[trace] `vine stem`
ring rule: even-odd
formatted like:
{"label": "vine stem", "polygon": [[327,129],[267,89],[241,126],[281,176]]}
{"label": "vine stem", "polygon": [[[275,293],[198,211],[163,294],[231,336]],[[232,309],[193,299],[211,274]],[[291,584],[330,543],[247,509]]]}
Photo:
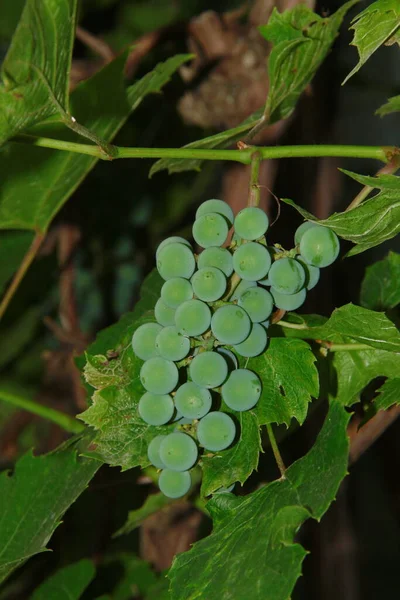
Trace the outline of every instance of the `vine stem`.
{"label": "vine stem", "polygon": [[263,158],[258,150],[252,153],[251,160],[250,184],[249,195],[247,205],[249,207],[258,207],[260,203],[260,192],[259,177],[260,165]]}
{"label": "vine stem", "polygon": [[4,390],[0,390],[0,399],[14,406],[35,414],[56,424],[66,431],[75,434],[83,432],[86,427],[73,417],[47,406],[35,402],[29,399]]}
{"label": "vine stem", "polygon": [[329,342],[325,342],[316,340],[321,346],[325,348],[330,352],[344,351],[365,350],[371,350],[372,347],[366,344],[358,343],[341,344],[337,343],[337,344]]}
{"label": "vine stem", "polygon": [[280,320],[275,324],[287,328],[299,330],[305,330],[309,328],[306,324],[299,324],[287,322],[287,321]]}
{"label": "vine stem", "polygon": [[[205,149],[189,148],[134,148],[109,145],[110,154],[105,153],[103,149],[97,145],[76,143],[63,140],[21,134],[12,138],[12,142],[28,144],[39,147],[49,148],[94,156],[99,159],[108,160],[127,158],[156,158],[219,160],[235,161],[245,164],[251,164],[254,153],[254,147],[246,147],[236,150]],[[267,159],[290,158],[323,157],[348,157],[364,159],[368,158],[378,160],[387,163],[400,151],[395,147],[344,145],[308,145],[296,146],[283,146],[257,147],[257,153],[261,160]]]}
{"label": "vine stem", "polygon": [[274,456],[282,479],[285,479],[286,468],[279,450],[278,446],[271,424],[267,424],[266,426],[269,439]]}

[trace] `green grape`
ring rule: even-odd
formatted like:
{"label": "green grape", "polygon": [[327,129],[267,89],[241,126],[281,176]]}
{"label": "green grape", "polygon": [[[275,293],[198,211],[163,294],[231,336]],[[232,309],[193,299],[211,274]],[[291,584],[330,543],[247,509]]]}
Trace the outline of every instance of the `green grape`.
{"label": "green grape", "polygon": [[320,278],[320,270],[319,268],[309,264],[302,260],[300,256],[295,259],[303,266],[306,275],[305,284],[306,289],[309,290],[313,289],[317,284]]}
{"label": "green grape", "polygon": [[212,302],[221,298],[225,292],[227,283],[224,273],[215,267],[205,267],[198,270],[192,277],[191,281],[194,293],[199,299],[208,302]]}
{"label": "green grape", "polygon": [[233,352],[228,349],[224,347],[220,347],[216,349],[216,351],[223,356],[227,362],[228,367],[228,371],[231,371],[238,368],[238,361],[236,356]]}
{"label": "green grape", "polygon": [[196,443],[192,437],[182,432],[174,432],[167,435],[161,443],[159,452],[161,461],[163,462],[167,469],[174,471],[185,471],[191,468],[197,460],[198,452]]}
{"label": "green grape", "polygon": [[176,311],[175,318],[175,323],[178,330],[183,336],[197,336],[202,334],[209,328],[211,320],[211,312],[208,306],[200,300],[194,299],[185,302],[180,305]]}
{"label": "green grape", "polygon": [[157,336],[155,344],[160,356],[168,360],[176,362],[181,360],[187,356],[190,350],[190,340],[179,333],[175,326],[169,326],[162,329]]}
{"label": "green grape", "polygon": [[156,253],[156,260],[157,260],[159,252],[167,245],[173,243],[181,243],[191,248],[191,245],[189,241],[182,237],[176,236],[172,236],[165,239],[161,242],[157,248]]}
{"label": "green grape", "polygon": [[156,357],[148,360],[142,365],[140,372],[140,379],[143,386],[147,391],[153,394],[164,395],[172,391],[176,386],[178,382],[178,370],[174,362],[160,357]]}
{"label": "green grape", "polygon": [[243,279],[249,281],[256,281],[265,278],[271,266],[271,257],[266,247],[256,242],[248,242],[238,247],[233,256],[233,264],[235,272]]}
{"label": "green grape", "polygon": [[193,419],[199,419],[209,412],[212,402],[211,394],[208,389],[201,387],[194,383],[189,381],[178,388],[174,398],[176,408],[180,412],[183,417]]}
{"label": "green grape", "polygon": [[255,207],[247,207],[240,211],[236,217],[234,223],[235,232],[242,238],[246,240],[255,240],[263,236],[267,231],[269,224],[269,220],[265,212],[259,208]]}
{"label": "green grape", "polygon": [[233,225],[234,217],[233,212],[230,206],[225,202],[221,200],[215,199],[210,199],[201,204],[197,210],[195,217],[197,219],[206,214],[212,213],[216,213],[221,215],[225,217],[229,223],[229,225]]}
{"label": "green grape", "polygon": [[165,439],[166,435],[159,435],[152,439],[148,446],[147,455],[150,463],[158,469],[162,469],[166,467],[162,461],[161,461],[159,453],[161,442]]}
{"label": "green grape", "polygon": [[282,294],[276,290],[272,286],[270,291],[274,299],[275,306],[280,309],[288,311],[295,310],[301,306],[304,302],[306,298],[306,291],[304,288],[295,294],[290,295],[286,294]]}
{"label": "green grape", "polygon": [[162,329],[161,325],[154,323],[147,323],[140,326],[134,333],[132,339],[132,347],[134,352],[140,359],[145,360],[155,357],[159,354],[155,345],[155,341],[158,334]]}
{"label": "green grape", "polygon": [[300,225],[296,230],[294,239],[295,243],[296,246],[300,244],[302,237],[306,231],[315,226],[316,226],[316,224],[310,221],[306,221]]}
{"label": "green grape", "polygon": [[254,287],[247,290],[239,297],[238,304],[240,306],[246,311],[252,321],[256,323],[264,321],[269,317],[273,309],[273,299],[270,293],[266,290],[260,287]]}
{"label": "green grape", "polygon": [[155,426],[163,425],[164,424],[171,420],[174,413],[174,404],[171,396],[167,394],[159,395],[152,393],[146,392],[139,401],[138,410],[140,416],[147,424]]}
{"label": "green grape", "polygon": [[269,278],[271,286],[276,290],[282,294],[294,294],[301,290],[304,287],[306,275],[304,268],[299,262],[292,258],[285,257],[277,260],[272,265],[269,272]]}
{"label": "green grape", "polygon": [[257,356],[262,353],[265,349],[267,344],[267,336],[266,331],[264,327],[258,323],[254,323],[251,331],[248,337],[244,341],[239,344],[234,345],[234,348],[238,354],[244,357],[252,357]]}
{"label": "green grape", "polygon": [[303,234],[300,243],[300,253],[303,259],[308,263],[316,267],[322,268],[331,265],[336,259],[339,253],[340,249],[339,239],[333,231],[326,227],[318,225],[309,229]]}
{"label": "green grape", "polygon": [[261,395],[262,386],[259,377],[251,371],[246,369],[238,369],[230,374],[229,378],[222,387],[221,391],[222,397],[227,406],[236,411],[246,411],[254,407],[257,403]]}
{"label": "green grape", "polygon": [[175,324],[175,309],[169,308],[160,297],[156,303],[154,311],[157,322],[163,326],[169,326]]}
{"label": "green grape", "polygon": [[206,249],[202,251],[198,257],[198,268],[200,269],[206,267],[215,267],[219,269],[228,277],[232,274],[233,270],[233,266],[232,255],[226,248],[217,247],[213,246]]}
{"label": "green grape", "polygon": [[196,264],[192,249],[183,244],[179,243],[170,243],[162,248],[158,253],[157,262],[157,268],[159,273],[164,280],[180,277],[189,280],[195,270]]}
{"label": "green grape", "polygon": [[183,471],[179,472],[165,469],[161,472],[158,482],[160,491],[166,496],[174,499],[182,497],[189,492],[191,485],[191,474],[187,471]]}
{"label": "green grape", "polygon": [[243,293],[250,288],[256,287],[257,285],[256,281],[248,281],[242,280],[235,289],[233,295],[232,293],[231,301],[238,300]]}
{"label": "green grape", "polygon": [[195,221],[192,230],[193,236],[197,244],[205,248],[223,245],[227,238],[228,232],[228,226],[226,221],[223,216],[215,213],[210,213],[202,216]]}
{"label": "green grape", "polygon": [[206,351],[196,355],[191,362],[189,368],[189,374],[194,383],[201,387],[210,388],[215,388],[220,386],[226,379],[228,372],[228,367],[225,358],[218,353],[211,351]]}
{"label": "green grape", "polygon": [[214,452],[226,449],[227,447],[231,445],[235,437],[236,431],[235,423],[231,417],[225,413],[216,411],[207,414],[204,418],[199,421],[197,428],[198,443],[206,449]]}
{"label": "green grape", "polygon": [[211,329],[214,336],[221,342],[228,345],[237,344],[246,339],[250,332],[251,326],[251,322],[249,317],[245,311],[240,307],[232,304],[223,306],[217,309],[211,319]]}
{"label": "green grape", "polygon": [[161,289],[161,299],[169,308],[175,309],[185,301],[187,301],[193,298],[193,292],[191,284],[188,280],[180,277],[176,277],[165,281]]}

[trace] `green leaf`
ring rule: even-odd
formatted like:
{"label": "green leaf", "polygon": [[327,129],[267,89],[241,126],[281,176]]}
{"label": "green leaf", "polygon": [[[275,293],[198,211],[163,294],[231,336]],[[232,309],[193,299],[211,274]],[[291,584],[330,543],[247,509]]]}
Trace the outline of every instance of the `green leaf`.
{"label": "green leaf", "polygon": [[31,600],[48,600],[52,599],[63,600],[79,600],[83,593],[95,576],[95,569],[91,560],[84,559],[76,563],[67,566],[61,569],[44,581],[35,591],[32,596]]}
{"label": "green leaf", "polygon": [[33,235],[31,232],[21,231],[0,231],[0,256],[7,256],[7,260],[0,261],[0,293],[1,295],[7,283],[19,266],[33,239]]}
{"label": "green leaf", "polygon": [[113,535],[116,537],[130,533],[141,525],[145,519],[169,505],[175,501],[160,493],[148,495],[143,505],[138,509],[131,511],[129,511],[127,519],[123,526]]}
{"label": "green leaf", "polygon": [[251,600],[288,600],[301,570],[301,564],[306,552],[298,543],[294,543],[294,537],[301,524],[309,517],[319,520],[334,499],[340,483],[347,471],[348,443],[346,428],[349,416],[342,407],[333,402],[317,442],[306,456],[295,463],[287,470],[286,477],[270,484],[243,498],[226,498],[227,494],[214,496],[207,506],[214,519],[214,529],[211,535],[194,545],[191,550],[176,557],[169,573],[172,600],[204,600],[224,600],[249,598],[250,591]]}
{"label": "green leaf", "polygon": [[[0,228],[23,229],[45,232],[56,214],[99,160],[94,157],[50,149],[39,148],[10,142],[1,154],[2,172],[7,174],[2,183],[2,197],[0,201]],[[78,121],[106,141],[111,141],[124,123],[132,110],[136,108],[148,94],[159,91],[168,81],[170,77],[191,55],[178,55],[160,64],[152,71],[126,90],[124,86],[123,69],[126,55],[122,55],[75,89],[71,97],[72,111]],[[61,125],[47,124],[36,127],[31,133],[36,135],[71,141],[77,141],[76,134]],[[34,173],[34,185],[32,185],[32,173]]]}
{"label": "green leaf", "polygon": [[390,252],[385,258],[368,267],[361,286],[360,300],[362,305],[367,308],[377,310],[386,310],[396,307],[400,302],[400,254],[394,252]]}
{"label": "green leaf", "polygon": [[298,4],[291,10],[285,10],[280,14],[275,7],[272,13],[267,25],[260,27],[261,34],[274,45],[268,60],[269,90],[265,110],[265,121],[270,124],[288,117],[292,113],[301,94],[312,79],[332,46],[344,17],[348,10],[360,0],[351,0],[343,5],[336,13],[329,17],[322,18],[303,4]]}
{"label": "green leaf", "polygon": [[251,411],[246,412],[233,413],[238,419],[240,426],[240,438],[232,448],[210,455],[212,456],[205,455],[202,460],[203,477],[202,482],[201,492],[204,497],[209,495],[221,487],[228,487],[233,483],[238,481],[242,484],[246,481],[253,471],[257,469],[261,444],[258,421],[256,415]]}
{"label": "green leaf", "polygon": [[376,113],[382,117],[395,112],[400,112],[400,96],[396,96],[388,99],[388,101],[377,110]]}
{"label": "green leaf", "polygon": [[400,378],[396,377],[398,378],[387,379],[383,386],[378,390],[379,394],[374,401],[375,406],[377,410],[385,410],[389,408],[394,405],[400,405]]}
{"label": "green leaf", "polygon": [[83,491],[100,466],[99,462],[77,456],[78,446],[72,440],[50,454],[34,457],[30,452],[19,459],[12,475],[4,471],[0,476],[0,535],[1,542],[0,553],[0,582],[32,556],[46,550],[46,545],[68,507],[74,502]]}
{"label": "green leaf", "polygon": [[359,61],[343,82],[344,83],[361,68],[374,52],[384,43],[393,43],[392,38],[400,27],[400,6],[398,0],[377,0],[360,13],[353,19],[351,29],[354,29],[354,38],[352,44],[357,47],[359,57]]}
{"label": "green leaf", "polygon": [[140,595],[141,598],[157,585],[158,581],[149,564],[133,554],[127,553],[119,553],[106,559],[105,564],[112,564],[117,561],[122,564],[124,571],[123,575],[118,582],[112,593],[112,600],[129,600],[136,598]]}
{"label": "green leaf", "polygon": [[312,397],[318,397],[319,389],[318,371],[315,366],[315,358],[310,347],[306,342],[297,339],[271,338],[266,352],[255,358],[251,358],[248,363],[248,368],[257,373],[261,380],[263,386],[262,395],[254,411],[257,416],[260,425],[271,423],[286,424],[288,427],[293,417],[302,425],[307,415],[308,405]]}
{"label": "green leaf", "polygon": [[1,69],[0,78],[0,146],[10,137],[56,113],[61,114],[68,113],[69,83],[69,76],[74,38],[77,0],[27,0],[11,44]]}

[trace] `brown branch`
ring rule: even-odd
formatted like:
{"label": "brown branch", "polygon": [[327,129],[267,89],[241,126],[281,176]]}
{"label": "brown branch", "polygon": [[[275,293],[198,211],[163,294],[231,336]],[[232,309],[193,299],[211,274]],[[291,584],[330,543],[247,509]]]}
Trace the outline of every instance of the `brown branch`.
{"label": "brown branch", "polygon": [[348,433],[350,440],[350,449],[349,462],[352,464],[357,461],[360,457],[385,431],[400,415],[400,406],[395,406],[385,411],[381,410],[359,430],[360,419],[353,419],[348,428]]}

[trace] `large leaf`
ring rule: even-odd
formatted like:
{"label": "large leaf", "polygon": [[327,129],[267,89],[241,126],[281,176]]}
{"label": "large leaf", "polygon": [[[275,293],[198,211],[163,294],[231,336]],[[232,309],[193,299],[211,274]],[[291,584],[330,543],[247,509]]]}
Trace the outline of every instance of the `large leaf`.
{"label": "large leaf", "polygon": [[7,260],[0,260],[0,296],[2,293],[5,286],[21,262],[33,239],[33,233],[25,231],[0,231],[0,256],[7,257]]}
{"label": "large leaf", "polygon": [[68,112],[69,82],[69,75],[74,38],[77,0],[27,0],[11,44],[1,70],[0,95],[0,145],[20,131],[29,127],[55,113],[62,114]]}
{"label": "large leaf", "polygon": [[232,600],[246,600],[250,597],[254,600],[288,600],[301,570],[301,564],[307,551],[294,541],[294,537],[301,524],[310,517],[319,520],[334,499],[339,485],[347,471],[348,442],[346,434],[346,428],[349,416],[337,403],[332,403],[323,428],[314,446],[306,456],[292,465],[286,472],[286,478],[272,483],[243,498],[235,498],[228,494],[216,495],[207,505],[214,519],[214,529],[211,535],[194,545],[191,550],[176,557],[170,571],[172,600]]}
{"label": "large leaf", "polygon": [[377,110],[376,113],[377,114],[381,116],[385,116],[392,113],[396,112],[400,112],[400,96],[396,96],[388,99],[388,101]]}
{"label": "large leaf", "polygon": [[[94,157],[50,149],[42,149],[10,143],[2,153],[2,171],[7,175],[1,180],[0,221],[0,228],[25,229],[45,232],[54,216],[94,166],[98,159]],[[178,55],[160,64],[152,71],[126,90],[124,86],[123,73],[125,54],[105,67],[90,79],[77,87],[71,97],[72,110],[77,120],[106,141],[110,141],[121,128],[131,111],[135,109],[148,94],[159,91],[169,80],[170,76],[188,59],[190,55]],[[76,141],[76,134],[60,125],[49,124],[36,127],[32,132],[38,135],[71,141]]]}
{"label": "large leaf", "polygon": [[128,534],[140,526],[148,517],[164,508],[175,501],[169,498],[162,493],[156,493],[148,496],[147,497],[144,503],[140,508],[130,511],[129,510],[128,516],[123,526],[115,533],[115,537],[121,535]]}
{"label": "large leaf", "polygon": [[377,410],[385,410],[389,408],[394,405],[400,405],[400,377],[391,379],[387,379],[383,386],[378,390],[379,394],[376,398],[374,402]]}
{"label": "large leaf", "polygon": [[68,507],[72,504],[83,491],[102,463],[85,458],[77,458],[77,444],[70,442],[53,453],[36,457],[29,453],[19,459],[12,474],[5,472],[0,475],[0,537],[1,541],[0,554],[0,582],[4,580],[10,573],[32,556],[46,550],[46,545]]}
{"label": "large leaf", "polygon": [[92,562],[86,558],[76,563],[67,566],[61,569],[47,579],[37,588],[32,596],[31,600],[79,600],[83,593],[95,576],[95,569]]}
{"label": "large leaf", "polygon": [[367,308],[377,310],[386,310],[396,307],[400,302],[400,254],[394,252],[390,252],[385,258],[368,267],[361,286],[360,300],[362,305]]}
{"label": "large leaf", "polygon": [[[398,0],[376,0],[353,19],[351,29],[355,30],[352,45],[356,46],[359,54],[359,60],[357,64],[344,81],[344,83],[361,68],[374,52],[384,43],[393,43],[393,37],[400,28],[400,5]],[[399,41],[398,37],[395,41]]]}

